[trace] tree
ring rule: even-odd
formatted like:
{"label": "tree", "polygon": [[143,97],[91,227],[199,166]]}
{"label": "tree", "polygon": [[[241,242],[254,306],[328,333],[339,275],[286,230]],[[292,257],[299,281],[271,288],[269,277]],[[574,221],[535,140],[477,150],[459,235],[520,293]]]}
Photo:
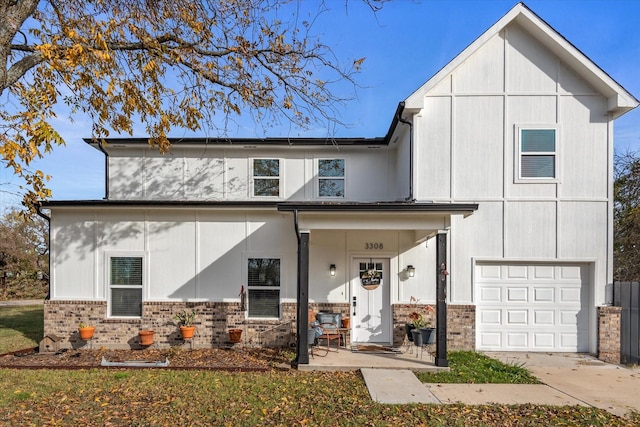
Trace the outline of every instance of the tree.
{"label": "tree", "polygon": [[49,272],[49,254],[48,223],[42,218],[36,216],[26,219],[21,212],[13,209],[0,218],[0,259],[0,297],[9,298],[42,298],[46,295]]}
{"label": "tree", "polygon": [[626,153],[624,154],[616,154],[615,158],[614,197],[614,279],[622,281],[640,281],[640,159],[636,153]]}
{"label": "tree", "polygon": [[[284,119],[302,128],[318,121],[334,125],[339,123],[338,106],[349,97],[337,95],[336,85],[346,82],[355,85],[353,78],[364,58],[354,60],[346,67],[341,66],[330,50],[311,34],[314,15],[305,20],[294,13],[287,16],[283,5],[287,0],[200,0],[194,1],[146,0],[0,0],[0,93],[3,99],[0,115],[0,151],[3,161],[28,183],[24,201],[27,206],[51,195],[45,184],[48,178],[43,171],[29,169],[30,163],[65,142],[50,122],[56,117],[56,106],[63,102],[74,111],[86,114],[93,120],[92,137],[99,139],[109,136],[112,132],[132,134],[135,122],[145,123],[150,144],[165,152],[170,149],[167,136],[173,127],[201,132],[205,125],[223,133],[230,117],[248,110],[264,127]],[[375,12],[386,0],[364,0]],[[317,14],[326,11],[321,2]]]}

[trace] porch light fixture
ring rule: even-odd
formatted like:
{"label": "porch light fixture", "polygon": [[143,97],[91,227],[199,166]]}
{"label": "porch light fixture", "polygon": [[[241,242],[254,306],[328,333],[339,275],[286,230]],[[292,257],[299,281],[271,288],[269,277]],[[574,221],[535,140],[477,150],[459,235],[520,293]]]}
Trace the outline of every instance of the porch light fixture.
{"label": "porch light fixture", "polygon": [[336,266],[335,264],[331,264],[330,267],[330,274],[331,276],[335,276],[336,274]]}
{"label": "porch light fixture", "polygon": [[411,266],[413,265],[408,265],[406,269],[407,269],[408,275],[410,277],[414,277],[415,275],[415,267]]}

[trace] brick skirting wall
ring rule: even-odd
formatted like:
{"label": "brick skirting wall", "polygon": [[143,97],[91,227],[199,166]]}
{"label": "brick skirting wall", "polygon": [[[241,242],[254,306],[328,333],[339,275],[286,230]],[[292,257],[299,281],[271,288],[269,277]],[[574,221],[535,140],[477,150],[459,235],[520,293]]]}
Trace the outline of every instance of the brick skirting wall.
{"label": "brick skirting wall", "polygon": [[[447,305],[447,350],[475,350],[475,305]],[[406,333],[405,324],[410,323],[409,316],[411,312],[415,311],[423,315],[430,324],[429,327],[437,327],[435,305],[430,305],[434,310],[428,310],[427,305],[421,304],[415,305],[397,304],[393,306],[393,342],[394,346],[400,346],[407,343],[405,341]]]}
{"label": "brick skirting wall", "polygon": [[622,308],[613,306],[602,306],[597,308],[598,314],[598,358],[609,363],[620,364],[621,360],[621,318]]}
{"label": "brick skirting wall", "polygon": [[476,330],[475,326],[476,314],[476,305],[447,305],[447,351],[460,350],[475,350],[476,346]]}
{"label": "brick skirting wall", "polygon": [[[172,317],[183,310],[196,311],[196,333],[190,345],[194,348],[209,348],[226,347],[231,345],[227,331],[231,328],[239,328],[243,330],[242,341],[234,346],[261,347],[294,346],[296,337],[296,303],[281,303],[281,320],[246,319],[238,303],[208,302],[143,302],[142,319],[107,319],[107,301],[94,301],[46,300],[44,306],[44,336],[53,334],[61,339],[60,348],[102,348],[123,349],[140,348],[138,332],[149,328],[154,331],[154,345],[161,348],[186,345],[181,337],[177,322]],[[336,304],[323,303],[319,304],[310,303],[309,307],[317,311],[341,312],[343,317],[348,316],[350,306],[346,303]],[[80,322],[96,327],[92,342],[81,341],[77,329]]]}

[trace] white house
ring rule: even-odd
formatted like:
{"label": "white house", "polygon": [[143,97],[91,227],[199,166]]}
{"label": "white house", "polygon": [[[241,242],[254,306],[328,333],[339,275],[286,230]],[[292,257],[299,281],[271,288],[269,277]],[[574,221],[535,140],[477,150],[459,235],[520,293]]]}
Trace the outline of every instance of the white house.
{"label": "white house", "polygon": [[[86,141],[105,153],[107,176],[105,200],[44,202],[51,215],[51,291],[45,306],[45,332],[68,338],[68,345],[80,345],[73,333],[79,320],[96,325],[95,344],[114,347],[135,345],[139,329],[154,328],[159,345],[179,344],[172,315],[185,308],[198,311],[196,346],[225,345],[227,328],[242,327],[245,346],[293,343],[296,328],[306,328],[307,307],[351,316],[350,341],[401,344],[408,313],[416,307],[435,322],[435,313],[426,311],[426,304],[435,305],[439,283],[438,329],[446,334],[449,347],[481,350],[599,352],[598,314],[611,301],[606,289],[612,282],[613,120],[638,105],[638,100],[523,4],[518,4],[428,81],[399,105],[386,136],[378,138],[296,139],[176,139],[170,154],[162,155],[148,146],[146,139],[111,139],[98,143]],[[379,287],[364,286],[360,276],[372,270],[382,279]],[[306,337],[298,341],[299,363],[305,363]],[[413,296],[420,304],[407,308]]]}

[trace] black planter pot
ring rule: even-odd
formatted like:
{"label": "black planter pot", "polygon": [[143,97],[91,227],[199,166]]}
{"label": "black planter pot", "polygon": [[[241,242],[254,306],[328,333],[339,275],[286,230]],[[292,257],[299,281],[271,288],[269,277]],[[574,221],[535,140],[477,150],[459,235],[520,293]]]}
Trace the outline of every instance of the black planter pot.
{"label": "black planter pot", "polygon": [[410,323],[406,323],[405,325],[405,329],[407,337],[408,340],[412,342],[413,341],[412,330],[416,328],[415,327],[414,325]]}
{"label": "black planter pot", "polygon": [[414,328],[411,332],[412,336],[412,340],[415,346],[421,347],[423,344],[422,334],[420,330]]}
{"label": "black planter pot", "polygon": [[424,344],[434,344],[436,335],[435,328],[421,328],[420,331],[422,338],[423,345]]}

